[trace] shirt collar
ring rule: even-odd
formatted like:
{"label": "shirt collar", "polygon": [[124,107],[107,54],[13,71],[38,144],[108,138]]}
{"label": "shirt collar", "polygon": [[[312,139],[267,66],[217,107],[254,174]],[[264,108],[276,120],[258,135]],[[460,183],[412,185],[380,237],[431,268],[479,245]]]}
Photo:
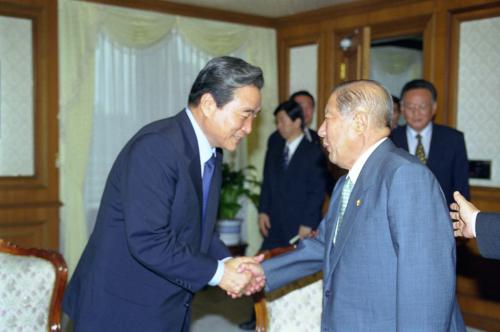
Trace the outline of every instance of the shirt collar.
{"label": "shirt collar", "polygon": [[407,126],[407,132],[412,138],[416,138],[416,135],[419,134],[424,138],[430,137],[430,136],[432,132],[433,125],[431,121],[425,128],[420,131],[420,133],[416,131],[408,125]]}
{"label": "shirt collar", "polygon": [[288,145],[290,153],[291,155],[295,151],[300,143],[304,137],[304,134],[301,134],[298,136],[290,142],[286,142],[286,145]]}
{"label": "shirt collar", "polygon": [[215,148],[211,146],[206,136],[198,124],[192,113],[188,107],[185,108],[186,112],[195,132],[195,135],[197,140],[199,151],[201,169],[203,170],[205,162],[209,160],[215,153]]}
{"label": "shirt collar", "polygon": [[348,173],[348,176],[354,185],[356,183],[357,179],[358,178],[363,167],[367,160],[376,148],[388,138],[386,136],[378,141],[370,147],[364,152],[362,154],[356,161]]}

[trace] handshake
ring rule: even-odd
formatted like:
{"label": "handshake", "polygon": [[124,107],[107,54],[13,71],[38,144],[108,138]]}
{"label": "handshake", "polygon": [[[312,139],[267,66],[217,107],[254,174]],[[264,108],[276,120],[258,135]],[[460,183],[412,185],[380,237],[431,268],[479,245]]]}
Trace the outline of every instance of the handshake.
{"label": "handshake", "polygon": [[248,296],[260,291],[265,286],[265,279],[264,272],[260,264],[264,260],[264,255],[261,255],[253,257],[238,257],[230,259],[224,262],[224,274],[218,286],[226,291],[228,295],[234,299],[244,295]]}

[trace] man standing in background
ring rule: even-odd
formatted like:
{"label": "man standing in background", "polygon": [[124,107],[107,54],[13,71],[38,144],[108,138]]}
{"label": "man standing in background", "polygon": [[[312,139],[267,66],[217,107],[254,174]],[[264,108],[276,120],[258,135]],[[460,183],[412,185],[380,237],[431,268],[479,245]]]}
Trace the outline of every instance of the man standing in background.
{"label": "man standing in background", "polygon": [[453,201],[453,192],[458,191],[470,200],[468,170],[468,161],[463,133],[447,126],[439,125],[432,123],[437,109],[437,93],[433,84],[423,79],[418,79],[406,83],[401,92],[401,110],[407,124],[394,129],[391,134],[391,138],[395,145],[404,149],[417,156],[422,163],[428,166],[438,180],[449,206]]}

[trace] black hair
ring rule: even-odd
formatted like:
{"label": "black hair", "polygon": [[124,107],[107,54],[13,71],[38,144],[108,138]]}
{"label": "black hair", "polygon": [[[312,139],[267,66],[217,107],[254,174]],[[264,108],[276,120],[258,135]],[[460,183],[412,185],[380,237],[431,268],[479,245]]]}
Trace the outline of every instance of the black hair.
{"label": "black hair", "polygon": [[289,98],[289,100],[293,100],[298,96],[304,96],[309,97],[312,101],[313,106],[315,105],[315,101],[314,97],[307,91],[305,90],[301,90],[292,94]]}
{"label": "black hair", "polygon": [[292,121],[294,121],[298,118],[300,118],[301,122],[301,129],[303,130],[305,126],[304,119],[304,114],[301,107],[298,103],[293,100],[289,100],[284,102],[283,102],[277,106],[273,114],[274,114],[275,117],[280,111],[284,111]]}
{"label": "black hair", "polygon": [[188,100],[188,104],[194,106],[198,106],[202,96],[206,93],[210,93],[214,99],[218,108],[221,108],[233,99],[234,90],[242,87],[252,85],[260,89],[264,86],[264,81],[263,74],[261,68],[252,65],[241,59],[228,56],[222,56],[211,59],[199,73],[192,86]]}
{"label": "black hair", "polygon": [[428,90],[431,94],[433,103],[434,102],[436,102],[437,98],[437,93],[436,89],[432,83],[426,80],[422,79],[416,79],[406,83],[403,87],[399,98],[403,99],[405,93],[410,90],[419,89],[424,89]]}

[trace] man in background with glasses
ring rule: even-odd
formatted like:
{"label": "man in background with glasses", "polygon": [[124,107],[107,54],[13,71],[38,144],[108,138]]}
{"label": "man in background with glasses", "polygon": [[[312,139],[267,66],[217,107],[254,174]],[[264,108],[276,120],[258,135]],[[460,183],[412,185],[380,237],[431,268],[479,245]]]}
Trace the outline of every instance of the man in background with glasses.
{"label": "man in background with glasses", "polygon": [[418,79],[406,83],[401,92],[401,110],[407,124],[394,129],[391,134],[391,138],[396,146],[405,149],[415,156],[432,171],[439,182],[448,204],[453,203],[453,191],[459,191],[468,199],[470,199],[468,178],[468,161],[463,133],[449,127],[433,123],[437,108],[437,91],[432,83],[422,79]]}

